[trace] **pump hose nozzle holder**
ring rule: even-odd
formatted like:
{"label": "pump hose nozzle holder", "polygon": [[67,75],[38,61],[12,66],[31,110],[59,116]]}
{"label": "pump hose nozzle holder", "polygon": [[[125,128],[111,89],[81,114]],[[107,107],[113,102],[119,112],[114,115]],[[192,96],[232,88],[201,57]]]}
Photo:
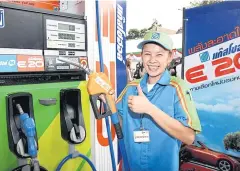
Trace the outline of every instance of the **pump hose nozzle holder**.
{"label": "pump hose nozzle holder", "polygon": [[[32,95],[27,92],[20,92],[16,93],[9,94],[6,98],[7,112],[6,111],[7,123],[9,150],[18,158],[18,166],[11,171],[48,171],[44,167],[40,166],[37,158],[38,145],[37,138],[36,126],[35,125],[32,99]],[[27,158],[31,158],[30,163],[27,162]]]}
{"label": "pump hose nozzle holder", "polygon": [[88,157],[82,154],[81,154],[75,150],[75,145],[81,143],[85,140],[86,136],[86,131],[82,109],[81,92],[79,88],[68,88],[66,89],[62,89],[60,92],[60,117],[61,133],[62,139],[69,143],[69,154],[61,160],[56,169],[56,171],[60,171],[64,164],[69,160],[73,158],[80,157],[84,159],[89,164],[93,171],[96,171],[96,168]]}

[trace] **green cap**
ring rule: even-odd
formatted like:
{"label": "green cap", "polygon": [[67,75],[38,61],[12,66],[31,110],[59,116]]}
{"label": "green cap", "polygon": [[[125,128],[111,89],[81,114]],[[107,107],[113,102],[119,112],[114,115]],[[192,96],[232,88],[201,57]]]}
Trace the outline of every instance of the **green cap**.
{"label": "green cap", "polygon": [[170,50],[170,52],[173,48],[173,42],[171,38],[166,33],[155,31],[150,31],[146,33],[144,37],[144,40],[138,44],[137,48],[142,49],[144,45],[144,44],[152,42],[159,44],[159,45],[165,47],[163,48]]}

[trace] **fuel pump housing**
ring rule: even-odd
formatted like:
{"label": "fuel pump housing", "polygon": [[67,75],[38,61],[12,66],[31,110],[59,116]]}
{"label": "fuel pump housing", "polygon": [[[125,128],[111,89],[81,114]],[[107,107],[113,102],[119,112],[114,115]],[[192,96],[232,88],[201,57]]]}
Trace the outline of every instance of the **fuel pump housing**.
{"label": "fuel pump housing", "polygon": [[[85,17],[81,15],[77,15],[56,11],[52,11],[10,4],[1,1],[0,6],[0,14],[1,18],[0,25],[0,96],[0,152],[0,160],[5,162],[0,164],[0,170],[7,170],[20,169],[27,163],[23,163],[21,159],[26,160],[29,156],[23,154],[17,147],[21,140],[24,145],[24,151],[27,152],[25,138],[20,130],[19,121],[15,114],[18,113],[15,107],[15,103],[19,103],[25,112],[29,114],[29,117],[33,118],[36,125],[36,132],[35,139],[39,153],[39,164],[48,170],[55,170],[57,165],[62,158],[66,156],[68,148],[65,141],[70,142],[71,138],[63,132],[61,135],[61,104],[66,102],[69,108],[73,108],[74,118],[71,120],[73,124],[73,129],[78,133],[78,129],[84,133],[77,143],[82,142],[87,139],[88,141],[75,148],[86,156],[91,148],[90,138],[87,132],[90,131],[89,98],[86,87],[86,75],[83,71],[76,67],[58,60],[60,56],[79,63],[83,62],[88,64],[87,43],[87,21]],[[67,98],[68,100],[62,102],[60,97],[62,92],[66,90],[72,90],[74,97],[77,101],[73,102]],[[80,161],[76,161],[76,164],[66,165],[66,170],[76,170]],[[84,165],[82,169],[87,170],[89,167]],[[62,124],[62,129],[66,128]]]}

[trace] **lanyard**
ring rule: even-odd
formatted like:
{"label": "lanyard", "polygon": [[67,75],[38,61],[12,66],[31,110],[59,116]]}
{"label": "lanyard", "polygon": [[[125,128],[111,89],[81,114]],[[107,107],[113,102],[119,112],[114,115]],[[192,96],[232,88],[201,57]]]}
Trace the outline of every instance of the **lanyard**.
{"label": "lanyard", "polygon": [[143,120],[144,114],[140,114],[140,130],[144,130],[143,124]]}

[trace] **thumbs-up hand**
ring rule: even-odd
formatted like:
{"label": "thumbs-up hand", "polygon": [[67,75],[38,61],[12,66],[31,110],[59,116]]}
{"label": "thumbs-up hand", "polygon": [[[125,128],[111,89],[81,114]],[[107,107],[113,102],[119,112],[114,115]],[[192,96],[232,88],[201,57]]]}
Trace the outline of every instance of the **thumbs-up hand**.
{"label": "thumbs-up hand", "polygon": [[139,84],[137,88],[138,90],[138,95],[136,96],[129,96],[128,99],[128,106],[133,112],[141,114],[143,113],[147,113],[147,112],[149,108],[152,104],[151,103],[147,98],[142,91],[141,87],[140,86]]}

